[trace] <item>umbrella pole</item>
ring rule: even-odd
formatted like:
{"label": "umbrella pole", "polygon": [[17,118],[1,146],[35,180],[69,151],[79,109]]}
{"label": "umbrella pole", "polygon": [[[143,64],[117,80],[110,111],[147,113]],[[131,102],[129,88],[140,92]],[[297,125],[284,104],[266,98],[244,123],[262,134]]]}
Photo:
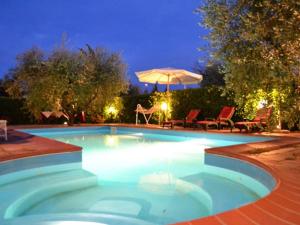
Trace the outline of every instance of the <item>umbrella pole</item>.
{"label": "umbrella pole", "polygon": [[167,106],[166,110],[165,114],[166,112],[165,118],[165,122],[167,122],[168,118],[167,119],[168,115],[169,107],[170,103],[168,102],[170,102],[169,89],[169,75],[168,77],[167,90],[166,95],[167,93]]}
{"label": "umbrella pole", "polygon": [[167,88],[167,94],[169,91],[170,80],[168,79],[170,79],[170,75],[168,75]]}

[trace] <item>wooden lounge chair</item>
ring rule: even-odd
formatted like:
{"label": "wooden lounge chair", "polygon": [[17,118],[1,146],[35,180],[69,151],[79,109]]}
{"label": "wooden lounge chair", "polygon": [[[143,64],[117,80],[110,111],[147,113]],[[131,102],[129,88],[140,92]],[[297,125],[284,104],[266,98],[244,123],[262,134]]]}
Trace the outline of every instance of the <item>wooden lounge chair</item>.
{"label": "wooden lounge chair", "polygon": [[[139,113],[143,114],[145,120],[147,125],[148,125],[151,118],[153,114],[154,113],[160,110],[160,106],[159,105],[155,105],[148,109],[147,109],[143,107],[139,104],[138,103],[136,110],[135,109],[136,115],[136,126],[138,123],[138,115]],[[160,117],[159,120],[160,122]]]}
{"label": "wooden lounge chair", "polygon": [[195,122],[197,118],[201,111],[200,109],[194,109],[190,110],[186,118],[182,120],[173,120],[167,121],[163,123],[163,127],[167,126],[171,126],[172,129],[175,125],[181,125],[185,127],[188,126],[192,126]]}
{"label": "wooden lounge chair", "polygon": [[250,121],[240,121],[235,123],[234,126],[240,130],[240,133],[244,128],[247,132],[250,131],[251,131],[257,128],[260,129],[265,129],[268,125],[270,117],[272,112],[272,108],[270,107],[268,108],[262,108],[258,110],[257,109],[256,115],[254,119]]}
{"label": "wooden lounge chair", "polygon": [[4,137],[5,140],[7,140],[7,120],[0,120],[0,136]]}
{"label": "wooden lounge chair", "polygon": [[214,127],[220,129],[224,127],[228,127],[232,130],[234,126],[234,124],[232,120],[231,119],[235,111],[235,107],[229,106],[224,106],[221,110],[217,118],[215,119],[206,118],[206,119],[201,121],[197,121],[196,124],[201,126],[202,127],[206,130],[210,127]]}

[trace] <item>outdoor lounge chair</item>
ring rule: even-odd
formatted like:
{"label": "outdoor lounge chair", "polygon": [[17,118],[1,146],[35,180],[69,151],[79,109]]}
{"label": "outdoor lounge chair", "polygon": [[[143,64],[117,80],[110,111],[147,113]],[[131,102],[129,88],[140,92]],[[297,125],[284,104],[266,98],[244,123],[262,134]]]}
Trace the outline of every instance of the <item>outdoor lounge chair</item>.
{"label": "outdoor lounge chair", "polygon": [[186,118],[182,120],[173,120],[167,121],[163,123],[163,127],[167,126],[171,126],[172,129],[175,125],[183,125],[185,127],[189,125],[190,126],[191,126],[195,123],[198,116],[201,111],[200,109],[193,109],[191,110],[190,110]]}
{"label": "outdoor lounge chair", "polygon": [[[138,124],[138,115],[139,113],[143,114],[144,117],[147,125],[148,125],[151,118],[153,114],[154,113],[160,110],[160,106],[159,105],[155,105],[148,109],[144,108],[139,104],[138,104],[135,111],[136,111],[136,124]],[[160,122],[160,117],[159,120]]]}
{"label": "outdoor lounge chair", "polygon": [[62,121],[69,120],[69,117],[64,113],[60,111],[45,111],[41,112],[41,121],[45,123],[61,123]]}
{"label": "outdoor lounge chair", "polygon": [[216,119],[212,119],[206,118],[206,119],[201,121],[197,121],[196,124],[201,126],[202,127],[206,130],[210,127],[214,127],[220,129],[224,127],[230,127],[231,131],[233,130],[234,124],[232,120],[231,119],[235,111],[235,107],[229,106],[224,106],[221,110],[217,118]]}
{"label": "outdoor lounge chair", "polygon": [[60,111],[43,111],[45,112],[41,112],[42,116],[47,119],[51,117],[58,118],[65,117],[63,118],[69,119],[67,115],[64,113]]}
{"label": "outdoor lounge chair", "polygon": [[262,108],[258,110],[257,109],[256,115],[254,119],[250,121],[240,121],[235,123],[234,126],[240,130],[240,133],[244,128],[248,133],[248,131],[256,129],[265,129],[268,125],[270,117],[272,112],[272,108],[270,107],[268,108]]}
{"label": "outdoor lounge chair", "polygon": [[3,136],[6,141],[7,139],[7,120],[0,120],[0,135],[2,138]]}

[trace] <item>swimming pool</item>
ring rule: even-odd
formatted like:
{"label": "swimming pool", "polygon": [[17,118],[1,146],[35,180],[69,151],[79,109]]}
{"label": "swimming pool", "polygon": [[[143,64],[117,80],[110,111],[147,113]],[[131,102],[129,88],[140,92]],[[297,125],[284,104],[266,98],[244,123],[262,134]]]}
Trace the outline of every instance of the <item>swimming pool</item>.
{"label": "swimming pool", "polygon": [[29,133],[84,147],[82,153],[78,152],[35,157],[11,161],[0,164],[0,196],[3,200],[0,204],[0,224],[26,224],[44,224],[55,224],[64,225],[63,221],[77,221],[78,225],[82,221],[101,224],[169,224],[211,215],[242,206],[258,199],[268,194],[275,185],[275,181],[269,173],[254,165],[240,160],[205,153],[204,149],[213,147],[226,146],[254,142],[271,140],[266,138],[236,135],[226,135],[203,133],[111,127],[92,127],[88,128],[67,128],[22,130]]}

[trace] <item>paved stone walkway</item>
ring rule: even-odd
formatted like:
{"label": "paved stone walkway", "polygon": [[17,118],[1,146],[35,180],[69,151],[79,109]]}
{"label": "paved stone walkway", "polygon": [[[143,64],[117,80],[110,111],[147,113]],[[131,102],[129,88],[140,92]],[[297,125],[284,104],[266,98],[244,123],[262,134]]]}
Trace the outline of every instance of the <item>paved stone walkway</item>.
{"label": "paved stone walkway", "polygon": [[10,129],[8,131],[8,141],[0,140],[0,162],[3,161],[32,156],[37,155],[56,153],[65,152],[77,151],[81,151],[81,148],[76,146],[67,144],[53,140],[28,134],[14,130]]}

